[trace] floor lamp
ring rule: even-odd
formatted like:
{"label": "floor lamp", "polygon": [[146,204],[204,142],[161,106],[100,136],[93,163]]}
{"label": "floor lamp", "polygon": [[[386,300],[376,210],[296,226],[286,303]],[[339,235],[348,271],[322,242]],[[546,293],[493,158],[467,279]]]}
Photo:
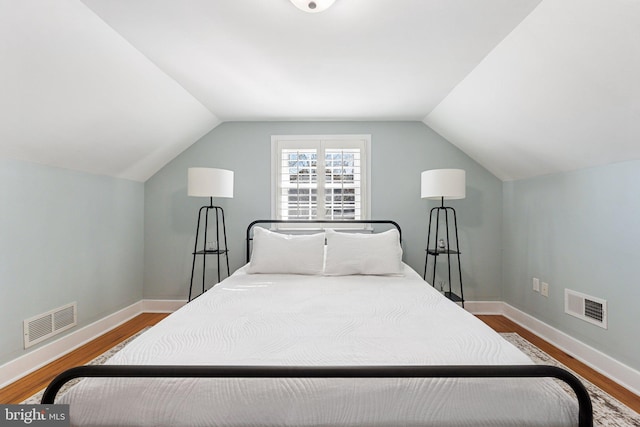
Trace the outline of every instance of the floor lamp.
{"label": "floor lamp", "polygon": [[[224,213],[222,207],[213,205],[213,197],[232,198],[233,194],[234,172],[229,170],[210,168],[197,168],[188,168],[188,195],[196,197],[209,197],[209,205],[202,206],[199,211],[194,248],[189,293],[189,300],[191,302],[195,267],[197,257],[202,257],[203,261],[202,284],[202,293],[205,292],[206,257],[210,255],[216,255],[217,259],[218,282],[221,282],[220,265],[220,255],[226,256],[227,277],[230,274]],[[215,212],[215,240],[209,240],[208,234],[209,216],[210,210]],[[202,249],[198,251],[198,245],[200,234],[201,222],[204,218]],[[220,245],[221,231],[222,229],[222,242],[224,246]]]}
{"label": "floor lamp", "polygon": [[[453,301],[460,302],[464,308],[464,299],[461,273],[459,244],[456,213],[453,207],[445,207],[444,200],[463,199],[466,195],[465,171],[458,169],[438,169],[421,172],[421,197],[429,199],[440,199],[440,206],[431,209],[429,219],[425,265],[423,277],[426,280],[429,257],[433,256],[433,271],[431,284],[435,287],[437,256],[442,255],[447,255],[448,277],[448,291],[444,291],[446,296]],[[451,270],[451,260],[452,256],[457,259],[460,288],[460,296],[452,291]],[[444,236],[440,235],[440,223],[441,213],[444,218],[445,225]],[[455,241],[451,240],[451,232],[455,236]],[[453,222],[449,222],[451,213]],[[450,230],[450,225],[453,225],[453,231]],[[435,224],[433,233],[431,227]],[[455,248],[450,244],[455,242]]]}

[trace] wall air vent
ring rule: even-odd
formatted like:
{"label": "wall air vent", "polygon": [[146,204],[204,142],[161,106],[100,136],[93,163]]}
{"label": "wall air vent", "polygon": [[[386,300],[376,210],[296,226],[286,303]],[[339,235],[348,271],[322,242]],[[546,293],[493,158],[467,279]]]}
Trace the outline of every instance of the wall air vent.
{"label": "wall air vent", "polygon": [[572,315],[583,320],[601,327],[607,330],[607,301],[599,298],[594,297],[571,290],[565,288],[565,313]]}
{"label": "wall air vent", "polygon": [[24,320],[24,349],[28,348],[70,328],[77,324],[77,303],[74,302],[64,306],[54,309],[50,311],[33,317],[29,319]]}

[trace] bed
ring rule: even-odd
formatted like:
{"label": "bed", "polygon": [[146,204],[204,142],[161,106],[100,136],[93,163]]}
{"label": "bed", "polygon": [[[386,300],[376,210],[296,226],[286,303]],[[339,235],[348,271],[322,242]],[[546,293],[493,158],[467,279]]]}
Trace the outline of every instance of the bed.
{"label": "bed", "polygon": [[[478,319],[444,297],[401,261],[400,227],[392,221],[370,221],[367,225],[390,224],[393,228],[375,235],[331,231],[304,236],[276,234],[260,226],[278,221],[262,220],[253,222],[247,229],[247,244],[253,243],[252,261],[136,339],[102,366],[77,367],[60,375],[48,388],[42,402],[70,404],[72,425],[269,426],[283,425],[300,426],[464,426],[469,425],[592,426],[591,404],[587,392],[573,375],[558,368],[532,365],[531,360]],[[557,377],[568,383],[576,392],[578,404],[551,379],[541,377]],[[88,377],[55,400],[60,385],[75,377]]]}

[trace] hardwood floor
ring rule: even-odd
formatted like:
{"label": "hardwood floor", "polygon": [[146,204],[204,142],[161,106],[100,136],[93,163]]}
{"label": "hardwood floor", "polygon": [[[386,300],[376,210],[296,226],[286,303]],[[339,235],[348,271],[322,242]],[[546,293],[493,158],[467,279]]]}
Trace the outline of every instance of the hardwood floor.
{"label": "hardwood floor", "polygon": [[46,387],[54,377],[63,371],[75,366],[83,365],[146,327],[154,325],[169,314],[163,313],[143,313],[127,322],[47,365],[35,371],[12,384],[0,389],[0,403],[5,404],[19,403]]}
{"label": "hardwood floor", "polygon": [[640,413],[640,397],[614,382],[610,379],[589,367],[566,353],[501,315],[478,315],[477,317],[482,320],[491,327],[498,332],[515,332],[533,344],[589,381],[637,412]]}
{"label": "hardwood floor", "polygon": [[[0,403],[19,403],[41,390],[59,373],[71,367],[85,364],[94,358],[148,326],[152,326],[164,318],[168,314],[154,313],[146,313],[140,315],[96,339],[10,385],[0,390]],[[597,372],[503,316],[497,315],[482,315],[478,317],[498,332],[515,332],[579,374],[616,398],[640,414],[640,397],[629,391]]]}

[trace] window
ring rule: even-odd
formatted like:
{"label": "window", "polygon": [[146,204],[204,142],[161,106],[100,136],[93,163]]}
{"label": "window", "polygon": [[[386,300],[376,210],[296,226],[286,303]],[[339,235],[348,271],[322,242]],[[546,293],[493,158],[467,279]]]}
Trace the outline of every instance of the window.
{"label": "window", "polygon": [[319,219],[342,220],[367,219],[369,214],[369,162],[370,135],[348,135],[346,136],[272,136],[272,218],[287,220],[299,219],[308,220]]}

